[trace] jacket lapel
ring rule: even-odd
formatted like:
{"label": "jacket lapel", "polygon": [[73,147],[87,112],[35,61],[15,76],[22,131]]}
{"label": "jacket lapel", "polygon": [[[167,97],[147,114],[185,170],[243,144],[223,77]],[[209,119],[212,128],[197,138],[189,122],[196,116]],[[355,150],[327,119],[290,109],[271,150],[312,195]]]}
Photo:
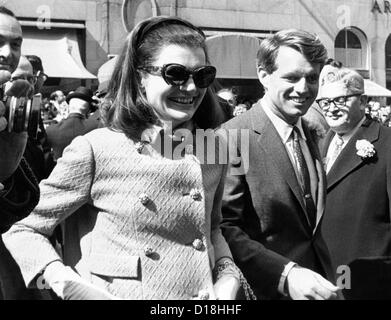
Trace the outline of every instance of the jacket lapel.
{"label": "jacket lapel", "polygon": [[[306,213],[305,205],[301,193],[301,189],[297,180],[293,166],[286,151],[285,147],[276,129],[264,111],[259,101],[252,109],[254,109],[254,115],[251,119],[253,129],[258,135],[257,141],[259,148],[263,150],[265,156],[269,159],[267,160],[275,165],[276,169],[280,171],[282,176],[285,180],[300,204],[302,208],[302,212],[301,217],[305,226],[307,226],[309,232],[311,233],[305,213]],[[265,162],[265,159],[261,160]]]}
{"label": "jacket lapel", "polygon": [[364,161],[356,153],[356,141],[363,139],[367,140],[372,143],[378,139],[379,133],[380,124],[376,122],[369,119],[366,119],[362,125],[357,131],[351,138],[345,148],[341,152],[334,163],[327,175],[327,188],[331,188],[337,183],[345,177]]}
{"label": "jacket lapel", "polygon": [[317,200],[316,206],[317,208],[317,216],[316,225],[313,232],[315,232],[323,215],[324,211],[325,202],[326,196],[326,177],[325,172],[323,168],[323,163],[321,155],[317,146],[314,138],[315,132],[309,130],[304,120],[302,121],[303,129],[307,139],[307,144],[313,160],[315,166],[318,179]]}

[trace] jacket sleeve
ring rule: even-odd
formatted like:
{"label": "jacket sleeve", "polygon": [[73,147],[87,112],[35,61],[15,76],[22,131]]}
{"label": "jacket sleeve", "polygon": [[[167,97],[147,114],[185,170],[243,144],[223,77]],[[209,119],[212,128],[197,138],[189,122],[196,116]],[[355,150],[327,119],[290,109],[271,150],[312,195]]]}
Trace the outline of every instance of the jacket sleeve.
{"label": "jacket sleeve", "polygon": [[247,173],[241,169],[249,166],[243,162],[243,157],[239,148],[235,144],[230,146],[229,151],[229,162],[222,205],[222,210],[223,218],[222,227],[223,233],[228,243],[235,261],[238,266],[259,298],[279,298],[278,285],[285,266],[290,260],[283,256],[271,250],[263,245],[265,236],[262,231],[260,219],[253,206],[252,196],[263,196],[261,195],[252,195],[249,188],[246,178]]}
{"label": "jacket sleeve", "polygon": [[24,218],[30,213],[37,204],[39,199],[39,192],[38,183],[27,163],[24,159],[22,159],[19,166],[11,178],[4,183],[6,189],[0,192],[0,233],[6,232],[15,222]]}
{"label": "jacket sleeve", "polygon": [[221,210],[222,198],[224,189],[224,185],[226,170],[226,165],[222,166],[222,171],[221,178],[216,191],[213,204],[211,220],[211,240],[214,248],[214,252],[215,256],[214,263],[223,257],[227,257],[232,258],[231,252],[225,239],[222,234],[221,226],[222,216]]}
{"label": "jacket sleeve", "polygon": [[58,162],[52,173],[48,179],[42,181],[40,185],[41,193],[41,198],[37,206],[29,216],[14,225],[8,232],[3,235],[3,239],[6,246],[18,264],[20,268],[26,284],[31,287],[34,287],[33,281],[36,276],[41,273],[51,261],[62,260],[48,239],[52,234],[56,226],[64,220],[84,204],[90,200],[90,190],[93,178],[94,168],[94,160],[92,148],[86,138],[81,136],[76,138],[65,150],[63,156]]}

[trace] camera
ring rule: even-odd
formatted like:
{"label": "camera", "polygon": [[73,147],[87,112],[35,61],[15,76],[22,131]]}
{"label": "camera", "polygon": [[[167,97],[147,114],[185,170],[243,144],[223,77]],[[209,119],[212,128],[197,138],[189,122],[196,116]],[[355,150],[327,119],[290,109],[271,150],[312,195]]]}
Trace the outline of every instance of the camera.
{"label": "camera", "polygon": [[41,102],[41,94],[37,94],[32,97],[33,98],[8,96],[4,95],[3,96],[2,100],[5,106],[6,110],[4,115],[8,123],[7,127],[7,131],[17,133],[23,132],[27,132],[30,138],[36,138],[38,130]]}

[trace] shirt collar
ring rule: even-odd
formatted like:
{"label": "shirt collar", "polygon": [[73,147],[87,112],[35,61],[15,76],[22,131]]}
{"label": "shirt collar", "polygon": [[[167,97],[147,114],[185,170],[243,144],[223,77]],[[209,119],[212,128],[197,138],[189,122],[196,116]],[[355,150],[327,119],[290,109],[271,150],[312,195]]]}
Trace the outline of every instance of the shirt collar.
{"label": "shirt collar", "polygon": [[[263,103],[262,106],[266,114],[269,118],[276,129],[284,144],[289,140],[292,134],[293,127],[294,126],[287,123],[273,112],[267,103]],[[302,139],[306,140],[306,139],[302,126],[302,122],[301,117],[300,117],[295,125],[299,130],[301,135]]]}

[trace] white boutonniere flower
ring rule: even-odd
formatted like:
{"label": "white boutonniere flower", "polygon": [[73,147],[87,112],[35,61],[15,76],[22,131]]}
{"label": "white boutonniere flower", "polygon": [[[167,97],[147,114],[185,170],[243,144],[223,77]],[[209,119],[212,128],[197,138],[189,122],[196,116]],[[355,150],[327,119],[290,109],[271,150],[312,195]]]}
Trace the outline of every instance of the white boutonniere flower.
{"label": "white boutonniere flower", "polygon": [[376,151],[374,147],[368,140],[363,139],[361,140],[357,140],[356,143],[357,155],[361,157],[363,159],[368,159],[373,157],[376,153]]}

